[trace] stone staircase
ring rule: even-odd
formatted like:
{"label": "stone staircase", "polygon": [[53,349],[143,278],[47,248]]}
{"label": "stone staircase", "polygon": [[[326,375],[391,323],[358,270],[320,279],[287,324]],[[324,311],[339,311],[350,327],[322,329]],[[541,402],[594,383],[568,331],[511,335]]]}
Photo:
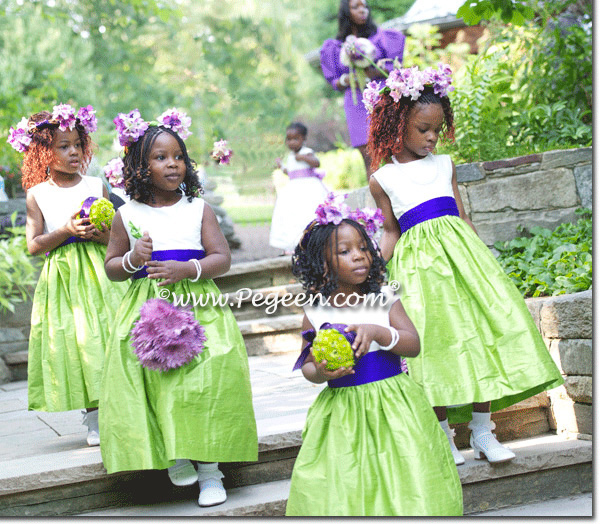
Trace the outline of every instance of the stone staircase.
{"label": "stone staircase", "polygon": [[[225,504],[212,508],[198,508],[197,503],[197,486],[178,488],[172,486],[163,471],[132,472],[107,475],[102,465],[99,449],[85,447],[85,429],[81,427],[79,413],[55,414],[23,413],[21,424],[42,422],[63,438],[62,445],[55,439],[38,446],[35,456],[25,450],[27,437],[13,457],[2,456],[3,437],[12,438],[7,422],[14,419],[2,412],[3,403],[22,401],[19,383],[5,388],[8,396],[4,402],[0,385],[0,516],[45,516],[58,515],[121,516],[284,516],[292,468],[300,446],[306,411],[322,387],[307,382],[299,372],[291,373],[291,367],[300,349],[301,308],[290,303],[267,313],[269,299],[297,296],[302,290],[291,275],[289,258],[278,258],[234,265],[228,274],[215,280],[223,293],[228,293],[248,349],[259,436],[259,459],[257,463],[222,464],[229,498]],[[456,425],[456,443],[463,451],[467,462],[458,468],[463,488],[465,514],[592,491],[592,442],[555,434],[549,411],[549,397],[544,393],[494,414],[497,437],[515,451],[517,458],[509,463],[493,466],[485,461],[475,461],[469,446],[466,424]]]}

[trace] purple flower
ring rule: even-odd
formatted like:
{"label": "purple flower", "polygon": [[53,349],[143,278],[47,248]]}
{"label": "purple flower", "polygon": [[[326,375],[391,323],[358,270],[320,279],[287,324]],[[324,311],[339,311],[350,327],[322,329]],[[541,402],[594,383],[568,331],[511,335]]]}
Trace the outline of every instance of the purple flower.
{"label": "purple flower", "polygon": [[129,114],[119,113],[118,115],[113,121],[115,124],[118,135],[120,145],[125,147],[129,146],[135,142],[145,133],[149,126],[149,124],[142,119],[138,109],[134,109]]}
{"label": "purple flower", "polygon": [[215,141],[213,149],[211,153],[211,157],[220,164],[228,164],[232,155],[233,155],[233,151],[230,149],[226,140],[220,140],[216,142]]}
{"label": "purple flower", "polygon": [[373,208],[364,208],[355,210],[350,217],[351,218],[363,226],[369,237],[373,238],[374,235],[379,229],[383,225],[384,219],[382,212],[379,208],[371,209]]}
{"label": "purple flower", "polygon": [[112,187],[119,188],[124,188],[123,170],[124,166],[123,160],[120,158],[114,158],[107,163],[103,170],[108,181]]}
{"label": "purple flower", "polygon": [[165,300],[158,298],[153,298],[146,301],[140,309],[140,318],[134,325],[131,331],[131,343],[135,353],[143,366],[150,370],[166,371],[176,368],[188,363],[203,351],[206,340],[203,327],[199,325],[191,311],[177,308]]}
{"label": "purple flower", "polygon": [[374,107],[381,98],[380,89],[379,85],[377,81],[370,81],[363,92],[363,102],[368,112],[372,113]]}
{"label": "purple flower", "polygon": [[68,129],[73,130],[76,123],[76,119],[75,112],[74,108],[68,104],[61,104],[53,107],[52,120],[56,121],[59,125],[59,129],[64,132]]}
{"label": "purple flower", "polygon": [[337,225],[341,223],[343,219],[350,218],[351,212],[348,206],[343,201],[348,195],[338,196],[334,195],[334,193],[329,193],[323,203],[318,206],[316,210],[317,222],[322,225],[330,223]]}
{"label": "purple flower", "polygon": [[79,123],[84,129],[87,134],[97,131],[97,120],[95,114],[96,112],[91,105],[80,108],[77,114],[77,119]]}
{"label": "purple flower", "polygon": [[186,115],[186,113],[178,111],[175,107],[162,113],[157,119],[160,124],[173,130],[184,140],[192,134],[188,129],[191,125],[191,118]]}
{"label": "purple flower", "polygon": [[9,135],[7,142],[17,151],[21,153],[27,151],[32,139],[28,131],[28,118],[23,117],[19,123],[17,124],[16,128],[11,127],[9,131]]}

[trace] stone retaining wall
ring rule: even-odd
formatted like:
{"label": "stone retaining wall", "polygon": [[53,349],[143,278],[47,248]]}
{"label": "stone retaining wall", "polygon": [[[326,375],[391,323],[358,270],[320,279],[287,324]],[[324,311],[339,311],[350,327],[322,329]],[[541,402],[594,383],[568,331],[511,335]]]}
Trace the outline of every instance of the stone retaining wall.
{"label": "stone retaining wall", "polygon": [[[459,189],[466,212],[474,223],[480,237],[486,245],[491,246],[497,241],[509,240],[519,235],[517,228],[520,224],[527,227],[538,226],[554,229],[561,223],[576,221],[575,210],[580,207],[592,208],[592,147],[568,150],[560,150],[496,161],[465,164],[456,166]],[[349,193],[348,204],[352,207],[376,207],[367,186]]]}
{"label": "stone retaining wall", "polygon": [[592,430],[592,400],[593,394],[592,381],[593,359],[592,336],[592,289],[583,292],[567,295],[529,299],[526,302],[553,358],[565,379],[565,384],[549,392],[554,428],[560,433],[574,434],[581,438],[591,438]]}

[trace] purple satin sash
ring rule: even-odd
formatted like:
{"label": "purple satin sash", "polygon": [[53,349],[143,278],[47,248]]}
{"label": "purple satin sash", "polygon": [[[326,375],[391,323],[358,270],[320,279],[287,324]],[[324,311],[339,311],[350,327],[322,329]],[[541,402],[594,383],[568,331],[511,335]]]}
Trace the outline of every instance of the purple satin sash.
{"label": "purple satin sash", "polygon": [[46,258],[50,255],[51,251],[53,251],[58,248],[64,246],[74,243],[90,242],[93,240],[88,239],[84,239],[79,237],[71,236],[62,243],[57,246],[52,250],[45,253]]}
{"label": "purple satin sash", "polygon": [[325,177],[325,172],[321,170],[313,168],[307,168],[303,169],[295,170],[288,172],[289,179],[291,180],[301,178],[315,177],[321,180]]}
{"label": "purple satin sash", "polygon": [[[151,259],[159,261],[166,261],[170,260],[181,261],[187,261],[193,259],[202,259],[206,256],[204,250],[184,249],[177,249],[173,250],[167,250],[153,251]],[[132,275],[132,279],[136,279],[143,278],[148,276],[147,270],[147,266],[144,267]]]}
{"label": "purple satin sash", "polygon": [[354,367],[355,373],[334,380],[328,381],[328,386],[334,388],[356,386],[389,378],[398,375],[402,373],[401,362],[401,356],[385,350],[378,350],[364,355],[359,359]]}
{"label": "purple satin sash", "polygon": [[435,218],[448,215],[460,216],[455,199],[452,197],[445,196],[435,198],[424,202],[402,214],[398,221],[402,234],[412,227],[422,222]]}

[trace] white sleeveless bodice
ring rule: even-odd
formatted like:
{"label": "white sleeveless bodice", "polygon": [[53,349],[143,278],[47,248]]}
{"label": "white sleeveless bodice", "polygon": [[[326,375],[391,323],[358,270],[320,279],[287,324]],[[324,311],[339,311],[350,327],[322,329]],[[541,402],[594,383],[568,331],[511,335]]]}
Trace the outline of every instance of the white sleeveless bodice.
{"label": "white sleeveless bodice", "polygon": [[35,186],[29,189],[27,192],[33,195],[44,217],[44,233],[52,232],[64,226],[74,213],[81,209],[81,205],[86,198],[93,196],[100,198],[103,196],[103,183],[101,179],[89,176],[82,176],[80,182],[72,187],[59,187],[46,181]]}
{"label": "white sleeveless bodice", "polygon": [[185,195],[176,204],[164,207],[152,207],[134,200],[128,202],[119,208],[125,228],[128,234],[131,250],[137,240],[132,236],[129,223],[131,222],[142,233],[147,230],[153,243],[153,251],[181,249],[203,249],[201,238],[202,221],[205,202],[202,198],[193,198],[190,203]]}
{"label": "white sleeveless bodice", "polygon": [[[390,327],[389,316],[389,312],[393,304],[399,299],[389,286],[383,286],[381,292],[376,301],[369,303],[346,307],[335,307],[329,304],[319,305],[318,298],[311,307],[311,305],[304,306],[304,312],[315,330],[318,330],[323,323],[328,322],[334,324],[374,324],[386,327]],[[379,350],[380,346],[377,342],[373,341],[369,349],[370,352]],[[368,297],[373,298],[373,293]]]}
{"label": "white sleeveless bodice", "polygon": [[407,211],[426,201],[439,197],[447,196],[454,197],[452,185],[452,163],[449,155],[434,155],[430,153],[422,159],[406,163],[400,163],[392,156],[393,163],[384,165],[372,175],[377,181],[388,196],[390,200],[395,217],[399,219]]}
{"label": "white sleeveless bodice", "polygon": [[305,169],[310,169],[311,166],[305,161],[300,161],[296,160],[296,154],[300,154],[304,155],[308,154],[313,153],[313,149],[304,146],[297,152],[299,153],[290,152],[287,157],[284,166],[287,169],[288,173],[294,171]]}

